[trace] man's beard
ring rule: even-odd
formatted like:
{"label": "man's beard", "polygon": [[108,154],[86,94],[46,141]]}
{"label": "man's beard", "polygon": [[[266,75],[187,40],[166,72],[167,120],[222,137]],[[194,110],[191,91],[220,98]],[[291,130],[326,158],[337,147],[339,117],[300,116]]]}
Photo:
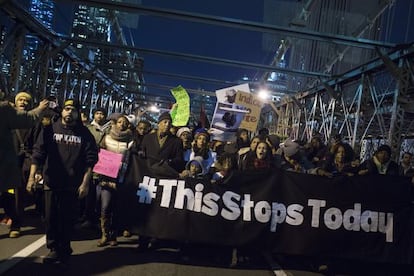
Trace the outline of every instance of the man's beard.
{"label": "man's beard", "polygon": [[63,120],[66,125],[74,125],[75,123],[75,121],[73,117],[68,115],[69,116],[65,116],[64,115]]}
{"label": "man's beard", "polygon": [[103,119],[101,120],[94,120],[98,125],[103,126],[105,124],[105,120]]}

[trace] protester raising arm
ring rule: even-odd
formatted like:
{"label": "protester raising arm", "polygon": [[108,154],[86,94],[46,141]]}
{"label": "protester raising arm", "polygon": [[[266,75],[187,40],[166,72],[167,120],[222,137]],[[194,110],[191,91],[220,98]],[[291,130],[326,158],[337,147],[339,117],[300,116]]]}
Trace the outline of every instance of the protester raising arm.
{"label": "protester raising arm", "polygon": [[7,202],[4,207],[8,216],[10,217],[12,222],[9,235],[10,238],[17,238],[20,234],[20,219],[16,207],[14,195],[7,192],[10,189],[15,189],[21,187],[21,175],[22,171],[20,166],[16,147],[14,144],[14,129],[27,129],[33,127],[38,120],[40,113],[47,107],[48,101],[46,99],[40,103],[38,107],[29,112],[25,111],[17,111],[8,101],[0,101],[0,114],[2,118],[0,121],[0,175],[0,202]]}
{"label": "protester raising arm", "polygon": [[39,117],[40,113],[47,108],[48,104],[48,100],[42,100],[37,107],[29,111],[18,111],[13,108],[8,102],[1,102],[0,104],[2,111],[4,114],[3,118],[9,129],[19,129],[28,128],[32,127]]}

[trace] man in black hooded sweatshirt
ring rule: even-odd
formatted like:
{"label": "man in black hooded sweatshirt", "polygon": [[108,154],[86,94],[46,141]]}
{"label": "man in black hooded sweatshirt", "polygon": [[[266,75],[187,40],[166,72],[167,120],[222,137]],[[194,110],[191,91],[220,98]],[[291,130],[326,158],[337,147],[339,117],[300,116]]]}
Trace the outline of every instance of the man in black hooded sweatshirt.
{"label": "man in black hooded sweatshirt", "polygon": [[[81,121],[79,111],[79,104],[76,100],[68,99],[64,103],[60,119],[41,130],[33,149],[29,179],[26,187],[28,191],[32,191],[34,185],[43,177],[45,202],[46,244],[50,251],[43,259],[43,263],[65,263],[69,258],[72,252],[70,243],[77,206],[77,199],[87,196],[93,166],[98,161],[98,151],[94,137]],[[42,173],[39,169],[43,168]]]}

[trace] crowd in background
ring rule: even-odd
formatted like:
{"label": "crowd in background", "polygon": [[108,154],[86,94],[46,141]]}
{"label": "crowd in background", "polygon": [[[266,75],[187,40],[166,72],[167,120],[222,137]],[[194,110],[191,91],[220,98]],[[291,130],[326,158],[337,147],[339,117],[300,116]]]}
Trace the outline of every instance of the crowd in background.
{"label": "crowd in background", "polygon": [[[189,126],[173,126],[171,114],[167,112],[160,114],[156,126],[143,118],[144,111],[131,115],[116,113],[108,114],[104,108],[97,108],[92,112],[93,116],[91,121],[75,100],[66,100],[61,107],[55,98],[48,98],[48,108],[43,107],[38,123],[34,125],[9,127],[12,135],[18,165],[21,171],[21,179],[13,185],[1,189],[2,197],[7,197],[3,221],[11,225],[10,238],[17,238],[20,234],[20,218],[28,204],[35,203],[39,214],[46,219],[51,216],[50,211],[54,198],[50,198],[45,202],[45,186],[51,191],[58,191],[58,195],[67,188],[61,185],[53,186],[49,182],[61,182],[75,187],[79,197],[79,213],[75,214],[80,227],[97,227],[102,234],[97,243],[98,247],[117,246],[117,235],[131,236],[128,223],[118,221],[116,207],[121,195],[117,192],[118,186],[123,182],[128,166],[134,166],[129,161],[133,154],[145,160],[150,170],[155,176],[181,179],[196,178],[211,182],[214,185],[225,185],[235,171],[280,169],[329,177],[374,174],[398,175],[413,178],[412,153],[405,152],[398,164],[391,159],[391,149],[387,144],[380,145],[372,156],[362,162],[358,159],[352,147],[337,135],[329,139],[330,143],[325,144],[322,135],[315,135],[309,142],[283,139],[264,128],[255,133],[239,128],[232,141],[221,141],[212,139],[209,129]],[[122,155],[122,164],[119,175],[115,178],[90,172],[97,159],[98,148]],[[46,144],[57,142],[48,138],[69,127],[76,126],[69,134],[82,137],[82,146],[78,149],[76,158],[65,148],[60,149],[57,157],[50,156],[52,149]],[[74,167],[60,168],[70,177],[77,175],[70,183],[45,175],[44,168],[46,160],[53,158],[72,161]],[[13,105],[16,110],[26,112],[32,108],[33,102],[31,95],[26,92],[19,92],[8,106]],[[145,250],[150,246],[150,237],[140,237],[138,249]],[[17,215],[10,207],[10,198],[14,195]],[[71,254],[70,245],[64,244],[65,257]],[[50,254],[49,259],[54,261],[62,257]],[[93,141],[94,145],[84,146],[84,140]],[[90,130],[86,135],[84,129]],[[54,249],[53,242],[49,248]]]}

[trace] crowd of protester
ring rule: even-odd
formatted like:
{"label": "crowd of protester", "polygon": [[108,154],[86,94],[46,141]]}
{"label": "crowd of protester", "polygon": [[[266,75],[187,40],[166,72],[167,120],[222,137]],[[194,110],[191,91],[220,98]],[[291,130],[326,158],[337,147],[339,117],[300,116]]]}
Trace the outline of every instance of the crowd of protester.
{"label": "crowd of protester", "polygon": [[[97,242],[97,247],[117,246],[117,236],[131,237],[128,223],[120,223],[117,217],[116,203],[123,200],[118,190],[128,166],[134,166],[129,162],[131,154],[135,154],[146,161],[149,169],[155,176],[181,179],[196,178],[211,182],[212,185],[223,185],[229,180],[235,170],[241,171],[279,169],[330,177],[341,175],[349,176],[371,174],[400,175],[413,178],[414,170],[411,164],[412,153],[405,152],[399,165],[391,159],[391,149],[387,144],[380,145],[371,157],[361,163],[350,145],[341,139],[340,135],[333,136],[329,144],[324,143],[325,139],[320,135],[316,135],[308,142],[282,138],[263,128],[256,133],[252,133],[244,129],[239,129],[232,141],[219,141],[212,138],[209,129],[191,126],[173,126],[170,112],[161,113],[155,126],[143,117],[145,111],[132,115],[117,113],[108,114],[104,108],[95,108],[91,122],[76,100],[67,99],[60,108],[56,99],[50,98],[46,109],[45,102],[41,103],[41,112],[37,125],[13,123],[2,128],[0,137],[4,137],[4,133],[9,132],[14,143],[15,159],[20,171],[20,179],[14,178],[12,183],[4,178],[0,177],[2,205],[5,210],[4,222],[11,221],[10,238],[17,238],[20,234],[20,219],[27,203],[35,203],[38,212],[46,221],[47,245],[51,252],[46,258],[47,262],[62,261],[68,258],[71,253],[69,229],[73,223],[70,218],[75,215],[81,228],[100,229],[101,237]],[[115,178],[93,173],[92,169],[97,161],[99,148],[123,155],[123,171]],[[32,97],[28,92],[19,92],[13,102],[2,102],[2,106],[13,107],[16,111],[26,114],[33,104]],[[75,137],[73,141],[54,147],[56,143],[56,135],[61,133]],[[147,250],[151,245],[151,238],[141,236],[136,249]],[[11,208],[10,198],[15,197],[15,209]],[[75,197],[80,208],[73,208]],[[3,147],[0,153],[1,159],[5,160]],[[56,206],[63,202],[68,205],[63,208]],[[62,224],[66,227],[65,231],[61,232]],[[69,215],[74,210],[80,210],[75,214]],[[5,182],[16,185],[5,186]],[[75,139],[82,136],[82,142]],[[2,168],[0,175],[6,174]]]}

